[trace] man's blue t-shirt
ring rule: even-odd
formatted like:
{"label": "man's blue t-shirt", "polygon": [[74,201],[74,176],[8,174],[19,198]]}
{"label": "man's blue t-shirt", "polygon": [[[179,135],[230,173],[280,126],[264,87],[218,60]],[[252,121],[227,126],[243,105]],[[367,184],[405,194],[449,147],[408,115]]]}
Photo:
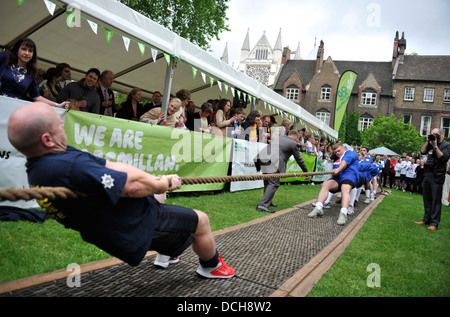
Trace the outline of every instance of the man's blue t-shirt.
{"label": "man's blue t-shirt", "polygon": [[336,160],[334,165],[336,169],[343,160],[347,163],[347,167],[343,170],[336,176],[331,178],[340,183],[344,180],[348,180],[352,181],[355,186],[358,182],[359,176],[359,158],[356,152],[351,150],[347,150],[341,157]]}
{"label": "man's blue t-shirt", "polygon": [[152,195],[142,198],[121,198],[128,174],[105,168],[106,160],[68,146],[67,151],[49,154],[35,158],[29,159],[26,165],[30,187],[65,187],[75,191],[87,194],[87,198],[69,199],[62,199],[54,201],[43,200],[38,202],[50,216],[68,228],[79,231],[84,240],[95,245],[114,256],[132,265],[138,265],[141,261],[150,247],[158,216],[159,204]]}

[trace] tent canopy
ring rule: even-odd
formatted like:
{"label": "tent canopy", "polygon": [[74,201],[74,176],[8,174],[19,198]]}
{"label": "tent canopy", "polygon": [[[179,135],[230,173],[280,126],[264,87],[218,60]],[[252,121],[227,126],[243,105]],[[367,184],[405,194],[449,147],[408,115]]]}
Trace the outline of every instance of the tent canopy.
{"label": "tent canopy", "polygon": [[[181,89],[187,89],[198,106],[209,99],[219,99],[224,98],[232,100],[233,96],[246,97],[250,102],[248,109],[255,108],[266,114],[275,115],[297,120],[301,126],[307,125],[317,135],[321,132],[326,136],[337,139],[338,133],[306,110],[253,79],[216,58],[209,53],[151,20],[115,0],[25,0],[19,7],[17,0],[3,0],[0,15],[0,48],[5,49],[10,48],[20,37],[29,37],[36,42],[40,68],[46,69],[62,62],[68,63],[72,69],[72,79],[77,80],[81,79],[89,68],[97,68],[101,70],[111,70],[115,75],[114,90],[125,93],[136,87],[142,89],[144,98],[150,98],[154,91],[165,92],[170,61],[175,62],[171,79],[170,92],[174,94]],[[68,27],[68,21],[74,24]]]}
{"label": "tent canopy", "polygon": [[369,151],[369,153],[371,153],[379,155],[385,155],[385,154],[389,156],[398,156],[398,154],[385,147],[379,147]]}

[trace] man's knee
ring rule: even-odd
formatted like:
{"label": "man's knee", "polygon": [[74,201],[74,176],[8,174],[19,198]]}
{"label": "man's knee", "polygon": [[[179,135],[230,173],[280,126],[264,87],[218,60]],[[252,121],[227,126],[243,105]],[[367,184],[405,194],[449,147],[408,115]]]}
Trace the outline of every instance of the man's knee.
{"label": "man's knee", "polygon": [[198,222],[197,231],[203,231],[204,229],[208,229],[209,231],[210,225],[209,216],[205,213],[201,211],[197,210],[194,210],[196,213],[198,217]]}

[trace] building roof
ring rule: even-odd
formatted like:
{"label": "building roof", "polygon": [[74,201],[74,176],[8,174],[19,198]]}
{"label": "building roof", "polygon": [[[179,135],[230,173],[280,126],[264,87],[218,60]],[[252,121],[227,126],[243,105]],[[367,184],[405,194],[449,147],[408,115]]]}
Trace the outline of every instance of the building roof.
{"label": "building roof", "polygon": [[443,56],[435,56],[405,55],[403,63],[399,63],[397,71],[394,78],[396,80],[409,80],[432,81],[439,81],[450,82],[450,56],[447,55]]}
{"label": "building roof", "polygon": [[[348,70],[351,70],[358,74],[358,76],[353,89],[353,93],[358,94],[358,87],[368,76],[371,72],[375,78],[382,88],[382,95],[391,95],[393,87],[392,76],[392,62],[375,62],[353,61],[333,61],[340,74]],[[288,60],[282,69],[279,77],[274,89],[276,91],[282,91],[284,84],[293,72],[296,70],[305,87],[312,79],[315,74],[315,70],[316,60]]]}

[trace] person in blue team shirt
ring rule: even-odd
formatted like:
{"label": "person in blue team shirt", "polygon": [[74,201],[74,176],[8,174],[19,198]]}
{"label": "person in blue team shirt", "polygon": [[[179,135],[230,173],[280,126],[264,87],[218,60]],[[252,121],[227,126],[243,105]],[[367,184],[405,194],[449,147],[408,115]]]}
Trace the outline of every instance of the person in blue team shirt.
{"label": "person in blue team shirt", "polygon": [[341,143],[336,143],[334,151],[338,158],[335,162],[333,171],[332,178],[324,182],[318,196],[318,201],[316,204],[314,209],[307,216],[311,218],[319,217],[323,215],[323,205],[328,196],[329,191],[333,193],[340,191],[342,195],[341,208],[337,223],[339,225],[343,225],[346,223],[348,210],[351,201],[350,192],[358,183],[359,179],[359,160],[358,155],[354,150],[349,150]]}
{"label": "person in blue team shirt", "polygon": [[62,122],[54,109],[43,103],[33,103],[18,109],[11,114],[8,123],[8,137],[12,145],[25,155],[27,159],[26,167],[30,187],[65,187],[73,191],[85,193],[86,197],[38,201],[48,214],[66,227],[80,232],[82,238],[112,255],[133,266],[138,265],[150,249],[171,257],[176,257],[191,245],[194,251],[199,257],[199,266],[196,272],[203,277],[212,278],[229,278],[234,276],[234,269],[226,265],[219,254],[210,228],[208,216],[203,212],[173,205],[161,204],[155,199],[154,195],[181,188],[181,181],[177,175],[157,177],[125,163],[107,161],[67,145],[67,139]]}

